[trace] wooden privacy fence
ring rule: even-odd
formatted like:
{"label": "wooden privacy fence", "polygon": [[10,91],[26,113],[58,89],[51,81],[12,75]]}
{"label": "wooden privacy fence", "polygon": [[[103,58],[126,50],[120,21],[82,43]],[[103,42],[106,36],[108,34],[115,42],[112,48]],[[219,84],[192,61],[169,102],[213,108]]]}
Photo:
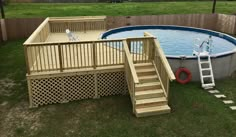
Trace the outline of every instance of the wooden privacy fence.
{"label": "wooden privacy fence", "polygon": [[186,26],[204,28],[209,29],[216,30],[217,16],[219,15],[215,14],[185,14],[183,15],[157,15],[137,16],[108,16],[107,19],[107,29],[110,29],[118,27],[133,25],[173,25]]}
{"label": "wooden privacy fence", "polygon": [[[224,32],[230,34],[236,34],[236,16],[234,15],[216,14],[187,14],[185,15],[161,15],[139,16],[107,16],[106,19],[106,25],[103,27],[106,29],[110,29],[124,26],[137,25],[176,25],[185,26],[196,27],[214,30]],[[29,37],[32,32],[39,26],[39,24],[43,22],[44,18],[18,18],[16,19],[5,19],[6,28],[8,40],[12,40]],[[55,23],[55,27],[51,27],[51,31],[55,31],[61,32],[61,30],[57,30],[57,27],[61,25]],[[80,25],[80,27],[84,25],[88,30],[90,25],[91,26],[92,26],[92,22],[91,24],[86,24]],[[2,37],[0,33],[0,42],[2,39]],[[104,25],[100,24],[101,28]],[[71,29],[73,30],[73,26]]]}

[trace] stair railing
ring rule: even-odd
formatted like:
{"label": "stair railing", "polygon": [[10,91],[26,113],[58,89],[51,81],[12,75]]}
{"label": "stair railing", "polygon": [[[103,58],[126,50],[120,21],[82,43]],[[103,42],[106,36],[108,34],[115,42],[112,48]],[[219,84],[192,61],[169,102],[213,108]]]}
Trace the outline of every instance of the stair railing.
{"label": "stair railing", "polygon": [[168,98],[169,92],[169,82],[175,80],[175,75],[173,73],[165,55],[162,49],[158,40],[151,34],[145,31],[144,36],[153,37],[152,42],[154,49],[152,54],[155,55],[151,57],[153,57],[153,63],[157,73],[160,80],[160,82],[163,88],[165,96]]}
{"label": "stair railing", "polygon": [[[130,53],[128,45],[126,40],[123,41],[124,49],[124,58],[125,62],[124,60],[125,70],[125,74],[128,87],[128,89],[130,93],[133,106],[135,105],[135,85],[139,83],[139,81],[135,68],[132,58],[131,54]],[[134,106],[133,108],[135,108]]]}

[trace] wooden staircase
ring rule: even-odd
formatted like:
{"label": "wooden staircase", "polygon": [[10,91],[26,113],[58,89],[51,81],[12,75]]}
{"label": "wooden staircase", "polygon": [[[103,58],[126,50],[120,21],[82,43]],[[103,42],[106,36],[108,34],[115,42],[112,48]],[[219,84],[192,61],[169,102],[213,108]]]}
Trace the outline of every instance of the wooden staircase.
{"label": "wooden staircase", "polygon": [[163,90],[163,88],[161,82],[159,81],[159,77],[155,69],[154,65],[150,62],[151,63],[143,63],[135,64],[135,69],[139,80],[139,84],[135,85],[135,93],[134,98],[135,102],[134,107],[135,113],[137,117],[141,117],[155,115],[167,113],[170,113],[170,107],[168,106],[168,102]]}

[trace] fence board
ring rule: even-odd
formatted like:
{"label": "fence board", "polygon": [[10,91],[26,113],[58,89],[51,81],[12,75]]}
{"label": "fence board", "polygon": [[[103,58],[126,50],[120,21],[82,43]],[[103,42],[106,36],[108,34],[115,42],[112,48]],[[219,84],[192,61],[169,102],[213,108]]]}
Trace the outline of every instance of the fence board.
{"label": "fence board", "polygon": [[230,15],[218,14],[217,30],[223,32],[236,35],[236,16],[234,15]]}
{"label": "fence board", "polygon": [[0,42],[2,42],[3,41],[2,36],[2,31],[0,26]]}
{"label": "fence board", "polygon": [[134,25],[172,25],[187,26],[203,28],[216,30],[216,28],[217,14],[187,14],[185,15],[158,15],[138,16],[129,16],[123,17],[125,16],[110,17],[112,16],[107,17],[107,29],[110,29],[118,27]]}
{"label": "fence board", "polygon": [[43,18],[17,18],[15,19],[6,19],[6,27],[8,38],[8,40],[12,40],[16,39],[25,38],[29,37],[32,33],[40,24],[45,19]]}

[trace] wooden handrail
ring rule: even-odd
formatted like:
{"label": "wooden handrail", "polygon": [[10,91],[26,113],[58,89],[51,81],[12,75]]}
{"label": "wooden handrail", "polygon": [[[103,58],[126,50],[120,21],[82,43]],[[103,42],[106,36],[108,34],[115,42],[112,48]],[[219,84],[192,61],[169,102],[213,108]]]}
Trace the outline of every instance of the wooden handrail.
{"label": "wooden handrail", "polygon": [[159,42],[157,41],[156,37],[151,34],[147,32],[144,32],[144,34],[145,38],[147,36],[155,38],[153,39],[153,43],[156,48],[159,52],[159,55],[166,71],[168,76],[171,82],[172,81],[176,79],[174,74],[173,73],[173,72],[169,64],[163,51],[161,47]]}
{"label": "wooden handrail", "polygon": [[24,43],[23,45],[26,45],[31,44],[33,39],[35,39],[35,38],[39,33],[45,26],[48,22],[49,20],[49,18],[46,18],[40,25],[32,34]]}
{"label": "wooden handrail", "polygon": [[80,17],[76,16],[72,16],[70,17],[49,17],[49,21],[51,22],[52,21],[58,22],[59,21],[63,22],[72,21],[101,21],[106,19],[106,16],[78,16]]}
{"label": "wooden handrail", "polygon": [[128,63],[128,64],[130,68],[133,79],[135,84],[138,84],[139,82],[139,80],[136,72],[135,69],[132,59],[131,55],[129,51],[127,42],[128,41],[124,40],[123,39],[124,49]]}
{"label": "wooden handrail", "polygon": [[164,66],[167,72],[167,74],[170,80],[172,81],[176,79],[174,74],[173,73],[173,72],[169,64],[163,51],[160,46],[160,43],[156,40],[158,39],[154,39],[154,43],[156,47],[159,52],[160,55],[159,55]]}
{"label": "wooden handrail", "polygon": [[94,43],[99,42],[109,42],[118,41],[129,40],[133,40],[146,39],[150,39],[154,37],[138,37],[136,38],[131,38],[115,39],[111,39],[107,40],[107,39],[96,40],[90,41],[92,40],[88,41],[73,41],[57,42],[43,42],[31,43],[25,42],[24,45],[35,46],[43,45],[47,46],[45,45],[49,45],[62,44],[60,45],[69,44],[78,44],[87,43],[91,43],[96,42]]}

